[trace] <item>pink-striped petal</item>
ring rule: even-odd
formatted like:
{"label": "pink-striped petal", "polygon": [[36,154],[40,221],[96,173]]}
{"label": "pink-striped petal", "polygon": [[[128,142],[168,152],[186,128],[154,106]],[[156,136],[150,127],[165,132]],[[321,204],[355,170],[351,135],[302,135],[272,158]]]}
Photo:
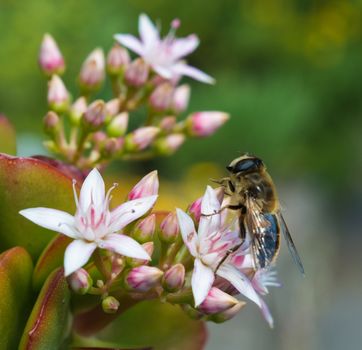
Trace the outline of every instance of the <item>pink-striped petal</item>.
{"label": "pink-striped petal", "polygon": [[68,213],[59,210],[47,208],[37,207],[39,208],[32,208],[21,210],[19,213],[26,218],[31,221],[40,226],[53,231],[61,233],[69,237],[74,238],[78,238],[78,233],[75,227],[75,221],[73,216]]}
{"label": "pink-striped petal", "polygon": [[193,220],[192,220],[190,216],[186,214],[183,210],[177,208],[176,211],[179,225],[181,234],[184,242],[191,254],[194,258],[197,254],[197,249],[198,239]]}
{"label": "pink-striped petal", "polygon": [[151,260],[150,256],[140,244],[132,238],[125,235],[119,234],[109,234],[98,244],[100,248],[109,250],[117,253],[121,255],[133,258],[145,260]]}
{"label": "pink-striped petal", "polygon": [[65,276],[68,276],[86,264],[90,258],[97,246],[96,243],[88,243],[82,240],[75,240],[69,244],[65,251],[64,260]]}
{"label": "pink-striped petal", "polygon": [[142,56],[144,52],[143,46],[139,39],[132,35],[128,34],[118,34],[114,35],[115,40],[127,48],[131,50],[137,54]]}
{"label": "pink-striped petal", "polygon": [[103,207],[105,196],[105,185],[102,177],[98,170],[95,167],[88,175],[84,181],[80,193],[79,204],[81,208],[83,213],[86,213],[89,208],[92,203],[98,212],[103,209]]}
{"label": "pink-striped petal", "polygon": [[191,284],[194,298],[195,302],[195,307],[199,306],[206,298],[211,288],[215,278],[213,270],[202,263],[199,259],[195,259],[194,264],[194,268],[192,276]]}

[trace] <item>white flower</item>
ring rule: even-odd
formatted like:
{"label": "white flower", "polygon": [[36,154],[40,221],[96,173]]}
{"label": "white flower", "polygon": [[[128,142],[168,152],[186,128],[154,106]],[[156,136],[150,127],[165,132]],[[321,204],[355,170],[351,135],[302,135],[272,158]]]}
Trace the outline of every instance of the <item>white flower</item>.
{"label": "white flower", "polygon": [[20,211],[20,214],[36,224],[46,228],[61,233],[75,240],[66,247],[64,261],[65,275],[66,277],[86,264],[97,247],[104,249],[126,256],[139,259],[150,260],[149,256],[142,246],[133,239],[117,232],[133,221],[141,217],[151,209],[157,198],[156,193],[123,203],[112,211],[109,210],[110,194],[115,185],[105,195],[105,187],[103,179],[97,169],[93,169],[86,178],[82,186],[80,193],[79,200],[74,185],[73,187],[77,209],[74,216],[59,210],[47,208],[31,208]]}
{"label": "white flower", "polygon": [[173,21],[170,33],[166,37],[161,39],[159,31],[151,21],[147,15],[141,14],[139,18],[139,28],[140,40],[134,36],[129,34],[116,34],[115,39],[123,45],[139,55],[163,78],[172,80],[184,75],[191,77],[202,82],[211,84],[214,83],[214,79],[196,68],[188,65],[181,59],[195,50],[199,44],[199,40],[196,35],[190,35],[184,38],[175,38],[174,33],[179,24],[179,21]]}
{"label": "white flower", "polygon": [[[192,274],[191,285],[195,301],[195,307],[197,307],[204,301],[213,285],[215,278],[215,271],[220,261],[227,253],[229,249],[234,247],[241,242],[237,231],[233,231],[227,228],[223,227],[222,219],[219,213],[221,206],[216,193],[212,188],[208,186],[201,204],[201,216],[198,231],[197,233],[195,229],[194,223],[190,216],[180,209],[177,209],[177,213],[181,232],[184,242],[191,254],[195,258],[194,265],[194,269]],[[272,326],[272,319],[265,303],[255,289],[252,283],[239,267],[234,265],[234,258],[229,257],[217,270],[216,275],[228,281],[235,289],[258,305],[261,309],[268,323]]]}

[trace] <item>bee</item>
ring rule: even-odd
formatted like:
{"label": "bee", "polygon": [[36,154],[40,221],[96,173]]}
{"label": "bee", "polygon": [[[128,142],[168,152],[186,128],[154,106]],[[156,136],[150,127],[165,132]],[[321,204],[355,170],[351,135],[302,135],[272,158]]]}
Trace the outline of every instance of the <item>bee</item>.
{"label": "bee", "polygon": [[[229,176],[216,181],[224,188],[224,192],[229,198],[229,203],[224,209],[229,209],[237,212],[242,243],[230,251],[229,254],[236,250],[245,242],[247,235],[250,240],[250,246],[256,268],[264,268],[270,266],[275,260],[278,255],[280,248],[280,232],[282,232],[293,259],[302,274],[304,274],[304,269],[300,258],[284,219],[281,213],[280,206],[274,183],[266,168],[262,160],[254,156],[246,154],[234,160],[226,167],[229,172]],[[218,268],[226,257],[219,264]]]}

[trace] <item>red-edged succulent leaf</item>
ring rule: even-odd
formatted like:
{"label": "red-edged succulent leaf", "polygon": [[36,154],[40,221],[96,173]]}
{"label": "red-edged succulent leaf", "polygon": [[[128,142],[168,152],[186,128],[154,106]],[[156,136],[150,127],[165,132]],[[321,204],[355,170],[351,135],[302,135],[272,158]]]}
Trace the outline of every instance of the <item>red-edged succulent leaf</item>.
{"label": "red-edged succulent leaf", "polygon": [[[139,347],[150,346],[155,350],[200,350],[204,348],[207,338],[206,326],[204,322],[190,319],[178,306],[174,306],[156,301],[144,301],[131,308],[117,318],[103,330],[96,335],[96,338],[92,338],[92,344],[83,343],[86,346],[131,347]],[[81,338],[85,343],[89,338]],[[99,343],[94,340],[98,339]]]}
{"label": "red-edged succulent leaf", "polygon": [[13,246],[22,246],[26,248],[33,257],[37,257],[49,241],[55,234],[27,220],[20,215],[19,211],[23,209],[35,207],[46,207],[63,210],[72,213],[75,211],[75,207],[72,190],[72,179],[54,167],[38,159],[13,157],[4,154],[0,154],[0,208],[1,212],[0,221],[0,249],[6,249]]}
{"label": "red-edged succulent leaf", "polygon": [[32,299],[31,286],[31,279],[33,267],[32,261],[30,256],[22,247],[16,247],[4,252],[0,256],[0,349],[16,349],[20,339],[22,331],[24,328],[27,316],[30,311],[29,305]]}
{"label": "red-edged succulent leaf", "polygon": [[59,349],[66,335],[67,327],[69,319],[69,304],[70,294],[67,283],[64,277],[64,273],[63,269],[58,269],[51,274],[44,285],[40,293],[28,320],[20,343],[19,350],[40,350]]}
{"label": "red-edged succulent leaf", "polygon": [[15,130],[12,125],[9,121],[4,115],[0,114],[0,152],[9,154],[14,155],[16,155],[16,139]]}

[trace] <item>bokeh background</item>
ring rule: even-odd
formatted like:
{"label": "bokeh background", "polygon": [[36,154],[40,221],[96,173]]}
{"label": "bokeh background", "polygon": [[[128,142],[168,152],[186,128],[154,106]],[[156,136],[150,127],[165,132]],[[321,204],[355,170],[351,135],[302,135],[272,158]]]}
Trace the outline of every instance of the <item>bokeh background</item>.
{"label": "bokeh background", "polygon": [[[362,261],[361,257],[362,241],[362,156],[362,2],[358,0],[222,0],[175,1],[159,0],[56,1],[46,0],[23,1],[0,0],[0,110],[8,116],[17,128],[19,154],[46,153],[41,145],[42,135],[41,119],[46,112],[46,84],[37,67],[38,48],[44,32],[50,32],[57,40],[67,61],[66,83],[71,91],[77,92],[75,77],[82,61],[94,47],[100,46],[107,50],[111,47],[113,34],[119,32],[137,33],[137,20],[139,13],[144,12],[163,23],[164,32],[173,18],[178,17],[183,22],[178,34],[198,33],[202,45],[189,59],[190,63],[201,68],[217,79],[217,86],[207,86],[191,81],[192,91],[190,110],[225,110],[233,117],[215,136],[204,140],[191,140],[173,157],[140,164],[119,163],[113,166],[113,176],[125,177],[129,183],[151,169],[159,168],[162,186],[160,207],[171,209],[176,206],[182,207],[202,193],[210,178],[224,175],[224,165],[243,152],[248,151],[264,159],[277,184],[285,215],[306,267],[306,278],[300,277],[284,246],[278,264],[279,276],[283,283],[283,289],[273,291],[267,299],[275,317],[275,330],[269,330],[256,307],[250,303],[235,319],[222,325],[209,325],[210,339],[206,350],[229,349],[330,349],[360,349],[362,342]],[[110,97],[110,90],[107,85],[99,96]]]}

